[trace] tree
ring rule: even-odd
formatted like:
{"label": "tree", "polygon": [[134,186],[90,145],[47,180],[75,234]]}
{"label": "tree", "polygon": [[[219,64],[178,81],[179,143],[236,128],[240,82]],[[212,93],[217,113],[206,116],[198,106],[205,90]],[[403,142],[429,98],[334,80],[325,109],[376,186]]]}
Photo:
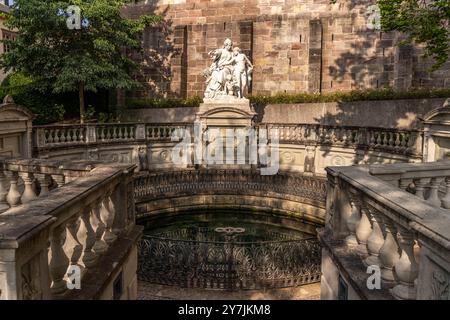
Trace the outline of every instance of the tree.
{"label": "tree", "polygon": [[440,68],[449,58],[450,42],[450,0],[431,0],[427,1],[419,0],[377,0],[381,13],[381,24],[384,31],[399,31],[405,33],[410,41],[424,44],[426,55],[435,58],[435,63],[432,70]]}
{"label": "tree", "polygon": [[[18,32],[16,40],[3,40],[9,51],[0,57],[0,66],[6,71],[18,72],[30,78],[44,90],[50,88],[56,93],[79,91],[80,118],[82,123],[85,112],[84,91],[95,91],[99,89],[130,89],[138,85],[133,76],[137,66],[128,53],[134,50],[142,50],[140,36],[145,27],[161,22],[160,16],[142,16],[136,20],[127,19],[121,16],[121,9],[129,0],[16,0],[6,23],[9,28]],[[77,12],[71,5],[79,6],[80,18],[77,22]]]}

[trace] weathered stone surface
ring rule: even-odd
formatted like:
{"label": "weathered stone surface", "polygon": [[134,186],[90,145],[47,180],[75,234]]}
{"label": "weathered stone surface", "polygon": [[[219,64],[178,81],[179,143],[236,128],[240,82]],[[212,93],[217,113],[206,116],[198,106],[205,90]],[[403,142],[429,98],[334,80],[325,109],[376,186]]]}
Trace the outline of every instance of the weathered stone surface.
{"label": "weathered stone surface", "polygon": [[145,96],[152,92],[165,92],[182,96],[202,96],[205,89],[201,73],[208,66],[207,53],[222,45],[223,39],[230,38],[248,56],[255,66],[251,93],[270,95],[279,92],[293,93],[301,91],[322,92],[391,86],[402,89],[420,86],[429,87],[450,87],[449,62],[441,71],[429,72],[432,60],[422,57],[423,47],[397,47],[401,37],[395,33],[385,33],[369,28],[369,7],[374,4],[375,0],[347,1],[341,0],[334,4],[324,0],[278,1],[253,0],[199,1],[159,1],[139,1],[126,7],[123,12],[130,17],[137,17],[143,14],[156,12],[162,14],[167,22],[165,28],[146,30],[144,46],[156,54],[150,55],[157,62],[144,71],[145,77],[141,80],[149,85],[146,91],[137,92],[135,96]]}

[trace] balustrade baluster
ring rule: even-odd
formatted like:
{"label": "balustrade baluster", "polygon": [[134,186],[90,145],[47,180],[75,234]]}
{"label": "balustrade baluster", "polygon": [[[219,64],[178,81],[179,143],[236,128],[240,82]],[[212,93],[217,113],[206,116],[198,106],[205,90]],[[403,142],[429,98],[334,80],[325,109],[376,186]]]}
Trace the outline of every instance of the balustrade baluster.
{"label": "balustrade baluster", "polygon": [[115,240],[117,237],[113,232],[113,225],[115,217],[115,208],[113,203],[111,199],[111,195],[108,195],[103,201],[102,209],[100,213],[102,213],[100,215],[101,219],[105,226],[105,231],[103,236],[103,240],[108,244],[108,246],[112,244]]}
{"label": "balustrade baluster", "polygon": [[38,181],[40,186],[40,190],[39,197],[47,195],[49,192],[49,188],[51,184],[51,179],[49,175],[45,174],[35,174],[35,176]]}
{"label": "balustrade baluster", "polygon": [[93,250],[96,240],[96,235],[92,227],[91,222],[91,215],[93,215],[93,208],[88,206],[83,212],[81,216],[80,226],[77,235],[78,239],[82,246],[83,250],[80,259],[80,264],[83,266],[88,268],[93,266],[96,261],[96,256]]}
{"label": "balustrade baluster", "polygon": [[408,135],[407,133],[403,133],[401,136],[401,140],[400,145],[402,149],[402,150],[406,149],[406,148],[408,145]]}
{"label": "balustrade baluster", "polygon": [[4,173],[3,165],[4,164],[0,163],[0,213],[1,213],[9,209],[9,206],[6,200],[6,197],[8,193],[9,185],[8,179]]}
{"label": "balustrade baluster", "polygon": [[86,136],[86,128],[81,128],[78,130],[78,134],[77,141],[83,142],[86,140],[84,140]]}
{"label": "balustrade baluster", "polygon": [[413,181],[412,179],[400,179],[399,182],[399,187],[404,190],[406,190]]}
{"label": "balustrade baluster", "polygon": [[372,228],[372,232],[367,240],[367,247],[369,255],[364,261],[366,266],[375,265],[379,266],[380,264],[379,256],[379,252],[384,242],[383,234],[381,229],[382,219],[380,215],[377,210],[369,205],[368,207],[368,211]]}
{"label": "balustrade baluster", "polygon": [[367,206],[363,201],[361,204],[361,218],[356,228],[356,238],[358,243],[357,252],[363,256],[367,256],[368,253],[367,248],[367,243],[368,239],[372,232],[372,229],[370,221],[370,216],[368,212]]}
{"label": "balustrade baluster", "polygon": [[394,268],[396,279],[399,283],[391,291],[394,296],[398,299],[409,300],[416,299],[416,292],[415,281],[418,275],[418,265],[415,259],[414,252],[414,234],[409,230],[402,227],[398,227],[397,238],[401,251],[400,259],[395,263]]}
{"label": "balustrade baluster", "polygon": [[56,182],[58,187],[60,187],[64,186],[65,182],[65,176],[63,175],[51,175],[51,176],[55,182]]}
{"label": "balustrade baluster", "polygon": [[51,286],[50,286],[52,294],[59,294],[65,292],[67,288],[67,283],[65,280],[65,276],[70,262],[64,250],[64,244],[66,240],[66,229],[64,225],[60,225],[53,229],[50,235],[49,265],[50,276],[51,280]]}
{"label": "balustrade baluster", "polygon": [[395,146],[395,140],[393,139],[393,135],[396,133],[390,132],[386,133],[389,135],[389,139],[387,143],[387,144],[389,148],[389,149],[393,149]]}
{"label": "balustrade baluster", "polygon": [[97,257],[106,252],[108,245],[103,239],[104,234],[106,227],[104,223],[103,223],[101,219],[102,202],[103,201],[99,200],[94,207],[92,213],[90,217],[90,222],[92,226],[93,230],[95,234],[95,242],[92,248]]}
{"label": "balustrade baluster", "polygon": [[360,194],[351,187],[348,193],[352,210],[351,214],[347,220],[347,227],[350,233],[350,235],[346,237],[345,241],[347,245],[352,247],[358,244],[356,237],[356,228],[360,221],[361,217],[361,211],[360,213],[361,205]]}
{"label": "balustrade baluster", "polygon": [[399,148],[401,143],[400,141],[401,133],[395,133],[395,148],[397,149]]}
{"label": "balustrade baluster", "polygon": [[417,178],[419,179],[415,179],[414,182],[416,187],[416,191],[415,195],[420,198],[423,199],[425,199],[425,193],[424,195],[425,189],[425,187],[429,184],[430,178]]}
{"label": "balustrade baluster", "polygon": [[18,190],[18,181],[19,177],[17,172],[11,172],[10,185],[9,191],[7,195],[6,199],[10,207],[15,207],[19,205],[20,205],[21,201],[20,202],[21,195],[19,191]]}
{"label": "balustrade baluster", "polygon": [[104,141],[106,136],[105,137],[105,133],[106,127],[103,126],[99,128],[99,135],[101,140]]}
{"label": "balustrade baluster", "polygon": [[395,236],[397,231],[393,222],[388,218],[384,216],[385,234],[385,240],[380,250],[379,254],[379,258],[382,264],[381,275],[382,278],[385,282],[390,283],[394,282],[395,279],[393,271],[394,266],[397,262],[400,257],[399,247],[396,241]]}
{"label": "balustrade baluster", "polygon": [[430,184],[430,193],[428,199],[427,197],[427,201],[436,206],[439,207],[441,206],[441,201],[438,196],[439,188],[444,179],[443,177],[434,177],[436,178],[432,178]]}
{"label": "balustrade baluster", "polygon": [[45,130],[44,133],[45,140],[45,144],[52,143],[53,141],[53,139],[52,134],[50,130]]}
{"label": "balustrade baluster", "polygon": [[54,139],[54,143],[59,143],[60,141],[60,131],[61,130],[57,129],[55,131]]}
{"label": "balustrade baluster", "polygon": [[370,136],[369,145],[372,147],[376,145],[377,138],[376,133],[377,132],[372,131],[370,132],[369,133]]}
{"label": "balustrade baluster", "polygon": [[383,137],[382,136],[382,140],[381,145],[385,146],[389,146],[388,133],[389,132],[383,132],[381,133]]}
{"label": "balustrade baluster", "polygon": [[445,190],[445,194],[443,198],[441,199],[441,203],[442,207],[446,209],[450,209],[450,177],[446,177],[445,179],[445,183],[446,187]]}
{"label": "balustrade baluster", "polygon": [[81,219],[79,215],[68,222],[66,226],[67,230],[66,234],[67,238],[64,247],[66,254],[70,260],[70,265],[76,265],[80,267],[83,272],[84,268],[79,262],[83,251],[83,247],[78,238],[78,231],[81,224]]}
{"label": "balustrade baluster", "polygon": [[24,183],[24,190],[21,198],[21,202],[24,204],[29,202],[37,198],[37,196],[33,187],[34,179],[34,177],[32,173],[25,172],[21,172],[20,175]]}
{"label": "balustrade baluster", "polygon": [[68,142],[69,142],[68,138],[69,130],[70,129],[62,128],[61,133],[61,137],[60,141],[61,143]]}

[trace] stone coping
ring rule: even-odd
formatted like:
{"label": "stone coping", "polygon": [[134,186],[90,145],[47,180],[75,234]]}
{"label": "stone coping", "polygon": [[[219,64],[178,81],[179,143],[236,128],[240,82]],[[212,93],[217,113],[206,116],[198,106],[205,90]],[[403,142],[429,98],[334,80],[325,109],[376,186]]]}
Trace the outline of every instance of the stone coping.
{"label": "stone coping", "polygon": [[420,199],[414,195],[388,183],[377,177],[370,175],[368,166],[360,167],[329,167],[325,169],[331,176],[337,176],[356,188],[359,191],[374,205],[385,215],[397,223],[408,229],[413,229],[435,242],[447,250],[450,250],[450,216],[448,211],[444,209],[436,207],[424,200]]}
{"label": "stone coping", "polygon": [[104,164],[105,162],[98,161],[76,160],[67,161],[63,160],[30,159],[18,158],[11,159],[0,157],[0,168],[4,167],[3,168],[7,170],[22,172],[42,173],[49,174],[61,174],[66,173],[69,171],[77,171],[88,172],[92,170],[96,167]]}
{"label": "stone coping", "polygon": [[66,219],[70,218],[71,210],[78,209],[88,205],[99,197],[100,191],[108,187],[111,183],[125,172],[132,172],[136,166],[132,165],[108,164],[108,166],[100,166],[93,169],[84,176],[66,184],[62,187],[56,189],[52,191],[46,196],[37,198],[25,204],[8,210],[0,215],[0,248],[16,248],[33,234],[43,230],[53,223],[60,219]]}

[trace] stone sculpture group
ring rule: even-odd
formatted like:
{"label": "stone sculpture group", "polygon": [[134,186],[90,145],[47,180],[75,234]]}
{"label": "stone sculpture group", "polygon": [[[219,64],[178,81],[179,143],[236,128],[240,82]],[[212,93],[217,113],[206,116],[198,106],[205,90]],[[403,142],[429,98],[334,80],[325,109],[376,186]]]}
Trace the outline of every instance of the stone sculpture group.
{"label": "stone sculpture group", "polygon": [[223,47],[209,52],[209,55],[213,61],[210,67],[204,71],[204,75],[207,79],[206,81],[207,87],[205,93],[205,99],[220,100],[218,99],[238,98],[243,99],[245,91],[251,81],[251,76],[253,69],[253,65],[245,54],[242,53],[240,48],[236,47],[233,48],[233,42],[229,39],[225,39]]}

